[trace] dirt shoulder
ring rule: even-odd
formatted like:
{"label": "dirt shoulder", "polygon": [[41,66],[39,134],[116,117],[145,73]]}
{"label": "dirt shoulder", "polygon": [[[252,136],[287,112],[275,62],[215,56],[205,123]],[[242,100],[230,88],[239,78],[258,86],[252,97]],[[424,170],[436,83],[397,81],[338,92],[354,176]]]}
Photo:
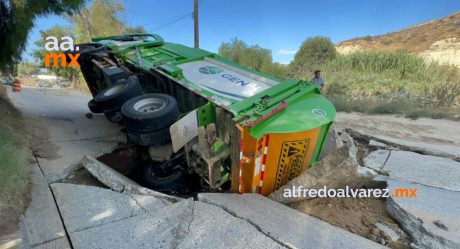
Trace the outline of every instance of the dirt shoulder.
{"label": "dirt shoulder", "polygon": [[377,134],[404,140],[415,142],[431,144],[442,145],[456,146],[460,147],[460,122],[447,120],[423,118],[415,120],[393,115],[369,115],[358,113],[350,113],[338,112],[335,125],[344,128],[350,128],[354,130],[361,131],[367,134]]}
{"label": "dirt shoulder", "polygon": [[28,139],[29,135],[27,134],[21,113],[12,105],[8,98],[6,90],[4,86],[0,84],[0,142],[0,163],[0,235],[5,235],[15,231],[18,226],[19,217],[29,203],[30,183],[30,166],[33,162],[28,144]]}

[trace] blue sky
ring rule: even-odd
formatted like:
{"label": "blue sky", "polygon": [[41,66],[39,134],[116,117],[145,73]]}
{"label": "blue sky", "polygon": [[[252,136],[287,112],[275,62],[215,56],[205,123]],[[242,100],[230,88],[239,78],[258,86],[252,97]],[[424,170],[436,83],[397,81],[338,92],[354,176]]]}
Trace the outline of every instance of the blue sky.
{"label": "blue sky", "polygon": [[[257,44],[272,51],[274,62],[287,63],[292,60],[295,52],[306,38],[319,35],[330,37],[334,43],[361,36],[383,34],[436,18],[441,18],[460,10],[460,0],[356,0],[352,1],[338,0],[309,1],[296,0],[200,0],[200,47],[209,51],[216,52],[221,43],[236,37],[243,40],[249,44]],[[124,0],[126,8],[128,24],[134,26],[141,25],[149,32],[158,33],[168,41],[179,43],[193,47],[193,21],[192,16],[193,0]],[[46,29],[57,24],[66,25],[67,21],[57,16],[39,17],[35,22],[35,27],[30,35],[26,53],[24,57],[28,59],[27,53],[31,51],[33,41],[39,39],[39,30]]]}

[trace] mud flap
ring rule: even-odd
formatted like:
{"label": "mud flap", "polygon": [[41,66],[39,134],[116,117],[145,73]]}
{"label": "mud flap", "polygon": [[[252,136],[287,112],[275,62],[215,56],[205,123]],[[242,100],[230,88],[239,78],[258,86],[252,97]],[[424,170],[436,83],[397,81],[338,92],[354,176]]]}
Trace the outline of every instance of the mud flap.
{"label": "mud flap", "polygon": [[175,153],[178,151],[189,142],[194,138],[198,136],[198,126],[197,113],[195,109],[176,122],[170,127],[170,131],[173,148]]}

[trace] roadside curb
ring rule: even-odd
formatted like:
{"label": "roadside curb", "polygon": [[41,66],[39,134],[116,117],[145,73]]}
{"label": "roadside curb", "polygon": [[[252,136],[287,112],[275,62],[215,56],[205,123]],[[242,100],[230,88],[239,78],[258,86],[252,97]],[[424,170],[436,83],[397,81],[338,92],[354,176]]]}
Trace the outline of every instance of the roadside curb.
{"label": "roadside curb", "polygon": [[43,174],[38,164],[34,164],[32,171],[32,186],[31,203],[21,218],[20,224],[23,242],[23,248],[72,248],[68,239],[68,235],[63,224],[59,208],[55,202],[54,195]]}

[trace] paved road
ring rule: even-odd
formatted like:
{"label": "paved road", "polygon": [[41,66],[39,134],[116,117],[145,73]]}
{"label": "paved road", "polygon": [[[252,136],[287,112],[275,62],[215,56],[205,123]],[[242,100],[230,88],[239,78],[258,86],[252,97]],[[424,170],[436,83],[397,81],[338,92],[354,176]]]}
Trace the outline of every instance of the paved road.
{"label": "paved road", "polygon": [[23,88],[20,93],[13,93],[9,90],[9,96],[15,106],[23,113],[29,129],[35,134],[33,145],[43,170],[48,182],[55,181],[67,172],[68,168],[74,165],[86,154],[96,157],[104,153],[110,152],[119,142],[124,140],[124,136],[120,131],[120,127],[108,122],[103,115],[99,114],[90,119],[86,118],[85,115],[88,111],[87,103],[92,97],[88,94],[71,90],[51,90],[43,91],[43,89],[31,88]]}

